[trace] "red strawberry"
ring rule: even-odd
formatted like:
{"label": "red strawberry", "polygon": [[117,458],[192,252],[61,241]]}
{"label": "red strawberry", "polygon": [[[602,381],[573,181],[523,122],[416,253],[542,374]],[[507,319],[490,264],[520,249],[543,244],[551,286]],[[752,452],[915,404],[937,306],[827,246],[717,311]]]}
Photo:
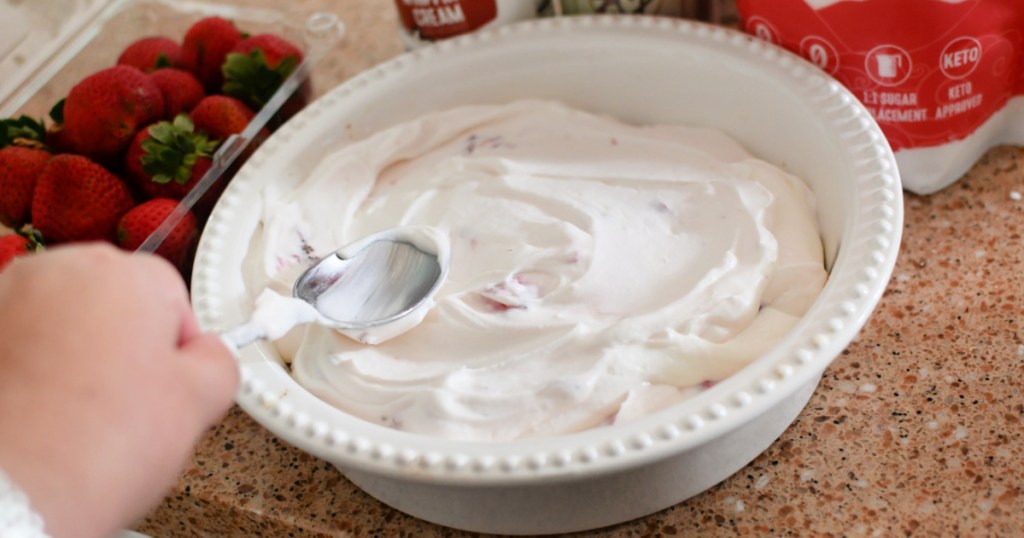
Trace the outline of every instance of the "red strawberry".
{"label": "red strawberry", "polygon": [[209,93],[219,92],[223,83],[223,77],[221,69],[227,55],[242,38],[242,34],[231,21],[220,17],[208,17],[198,21],[189,28],[184,37],[182,47],[182,66],[196,75]]}
{"label": "red strawberry", "polygon": [[44,166],[51,159],[51,154],[41,149],[15,146],[0,148],[0,223],[15,230],[30,221],[30,213],[33,193],[39,176]]}
{"label": "red strawberry", "polygon": [[205,93],[202,85],[196,77],[189,72],[181,69],[168,68],[156,70],[148,75],[155,82],[163,97],[164,107],[163,119],[173,119],[179,114],[189,112],[204,97]]}
{"label": "red strawberry", "polygon": [[145,128],[138,133],[129,148],[125,163],[125,174],[128,180],[149,198],[168,198],[180,200],[195,186],[212,164],[210,158],[218,142],[209,140],[205,134],[194,132],[193,124],[186,114],[182,114],[175,118],[174,122],[162,121]]}
{"label": "red strawberry", "polygon": [[261,34],[240,40],[227,56],[223,67],[224,81],[223,90],[224,94],[240,99],[255,110],[262,108],[281,84],[303,60],[303,53],[299,48],[290,42],[274,34]]}
{"label": "red strawberry", "polygon": [[31,208],[33,223],[49,243],[91,240],[114,240],[118,219],[135,204],[125,183],[98,164],[83,156],[67,154],[53,156],[43,169],[36,186]]}
{"label": "red strawberry", "polygon": [[161,68],[178,67],[181,63],[181,46],[175,41],[169,38],[161,36],[151,36],[138,39],[126,47],[117,60],[117,65],[126,65],[134,67],[144,72],[148,73]]}
{"label": "red strawberry", "polygon": [[65,128],[77,152],[96,160],[107,161],[118,156],[127,146],[136,132],[140,127],[160,118],[163,113],[164,105],[160,90],[152,79],[136,68],[127,66],[115,66],[90,75],[73,87],[66,99],[63,109]]}
{"label": "red strawberry", "polygon": [[[165,198],[155,198],[133,208],[123,215],[117,226],[117,244],[123,248],[134,251],[163,223],[179,204],[176,200]],[[155,253],[163,257],[182,270],[198,239],[197,221],[195,215],[187,211],[182,218],[156,248]]]}
{"label": "red strawberry", "polygon": [[290,73],[304,58],[301,49],[291,42],[277,35],[268,33],[247,37],[235,45],[231,53],[240,53],[260,59],[265,66],[272,70],[285,69]]}
{"label": "red strawberry", "polygon": [[0,236],[0,272],[16,257],[29,253],[29,241],[23,236],[12,233]]}
{"label": "red strawberry", "polygon": [[74,153],[73,143],[68,132],[63,125],[56,125],[48,128],[45,139],[45,144],[54,154],[67,153]]}
{"label": "red strawberry", "polygon": [[242,132],[255,114],[249,107],[237,99],[221,95],[208,95],[191,111],[191,117],[197,131],[204,132],[212,139],[223,141],[231,135]]}
{"label": "red strawberry", "polygon": [[0,235],[0,272],[16,257],[28,254],[42,249],[42,241],[39,233],[35,230],[30,229],[25,232],[13,233]]}

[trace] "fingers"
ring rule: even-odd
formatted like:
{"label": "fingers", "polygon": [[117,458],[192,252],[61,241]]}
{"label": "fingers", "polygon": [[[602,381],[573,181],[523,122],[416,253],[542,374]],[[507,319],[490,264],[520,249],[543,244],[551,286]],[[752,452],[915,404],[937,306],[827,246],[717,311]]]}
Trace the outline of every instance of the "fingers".
{"label": "fingers", "polygon": [[[129,254],[105,244],[59,246],[47,254],[49,262],[34,269],[53,271],[55,277],[64,277],[72,288],[87,289],[99,297],[79,296],[80,302],[105,304],[126,319],[132,320],[134,336],[140,340],[131,345],[151,346],[152,351],[140,355],[151,358],[161,357],[159,350],[176,356],[178,365],[169,367],[182,369],[183,385],[194,399],[201,419],[208,426],[216,422],[232,403],[238,384],[238,368],[232,352],[214,334],[203,334],[191,308],[187,288],[179,273],[170,263],[156,255],[139,253]],[[130,349],[131,354],[139,353],[137,349]],[[38,279],[26,280],[30,284]]]}
{"label": "fingers", "polygon": [[163,332],[177,351],[186,386],[190,387],[196,404],[205,426],[213,425],[232,404],[237,389],[239,373],[234,355],[221,341],[217,335],[202,333],[192,310],[186,286],[179,273],[170,263],[157,255],[137,253],[130,255],[131,273],[135,278],[139,293],[149,297],[152,302],[148,314],[156,320],[163,320],[171,330]]}
{"label": "fingers", "polygon": [[216,423],[233,402],[239,381],[238,365],[233,352],[225,346],[218,335],[202,333],[192,310],[187,291],[178,271],[164,259],[154,255],[134,254],[139,262],[153,265],[148,269],[153,275],[153,284],[164,293],[163,300],[166,308],[175,314],[178,325],[178,351],[183,361],[182,367],[190,378],[201,412],[209,425]]}
{"label": "fingers", "polygon": [[206,333],[193,338],[183,345],[179,351],[182,356],[185,375],[190,377],[198,406],[205,417],[208,425],[215,424],[232,404],[239,384],[239,372],[237,362],[233,354],[216,334]]}

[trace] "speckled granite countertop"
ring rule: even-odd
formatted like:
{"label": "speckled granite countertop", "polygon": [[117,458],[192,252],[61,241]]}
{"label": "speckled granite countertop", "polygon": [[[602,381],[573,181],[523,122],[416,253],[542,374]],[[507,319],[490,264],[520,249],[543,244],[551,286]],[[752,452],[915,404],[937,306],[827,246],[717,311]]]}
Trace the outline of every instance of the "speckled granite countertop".
{"label": "speckled granite countertop", "polygon": [[[858,339],[831,365],[801,416],[769,449],[741,471],[701,495],[653,515],[590,534],[616,537],[645,535],[970,536],[1024,536],[1024,394],[1024,148],[1000,147],[991,150],[956,185],[929,197],[905,195],[906,221],[899,261],[885,296]],[[203,439],[174,490],[138,528],[154,536],[464,536],[468,534],[422,522],[383,505],[354,486],[332,466],[278,440],[236,407]],[[322,92],[362,70],[402,52],[391,0],[304,0],[290,3],[290,9],[311,12],[323,8],[339,14],[349,27],[347,41],[316,69],[316,92]],[[273,4],[268,0],[232,0],[240,4]]]}

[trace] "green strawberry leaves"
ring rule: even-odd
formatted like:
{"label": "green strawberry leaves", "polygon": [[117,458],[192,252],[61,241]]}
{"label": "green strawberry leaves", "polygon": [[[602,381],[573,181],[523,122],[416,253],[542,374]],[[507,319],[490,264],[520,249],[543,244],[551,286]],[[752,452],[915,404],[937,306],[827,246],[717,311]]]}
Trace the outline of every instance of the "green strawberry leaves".
{"label": "green strawberry leaves", "polygon": [[225,80],[223,87],[224,94],[239,99],[255,110],[262,108],[287,77],[298,65],[298,59],[291,56],[283,58],[275,68],[271,69],[268,65],[265,53],[259,49],[255,49],[248,53],[232,53],[228,55],[222,69]]}
{"label": "green strawberry leaves", "polygon": [[164,53],[160,53],[157,57],[153,70],[173,67],[173,64],[169,57]]}
{"label": "green strawberry leaves", "polygon": [[51,109],[49,112],[49,117],[58,125],[63,125],[64,121],[64,109],[66,98],[59,100]]}
{"label": "green strawberry leaves", "polygon": [[29,146],[38,147],[43,146],[46,134],[46,129],[42,120],[37,120],[26,115],[22,115],[16,118],[9,118],[0,120],[0,148],[15,145]]}
{"label": "green strawberry leaves", "polygon": [[17,234],[23,237],[27,240],[27,245],[26,249],[31,252],[34,251],[41,251],[45,249],[45,243],[41,232],[33,227],[29,223],[21,229],[16,231]]}
{"label": "green strawberry leaves", "polygon": [[155,183],[166,184],[172,181],[185,185],[191,178],[193,167],[198,159],[202,157],[210,158],[220,141],[210,140],[205,134],[195,132],[194,126],[187,114],[180,114],[172,121],[162,121],[149,127],[149,138],[142,142],[143,156],[141,160],[143,171],[150,176]]}
{"label": "green strawberry leaves", "polygon": [[[0,119],[0,148],[11,146],[33,147],[50,151],[46,144],[47,129],[43,119],[36,119],[26,115],[15,117]],[[56,125],[63,125],[63,109],[65,100],[61,99],[50,109],[49,116]]]}

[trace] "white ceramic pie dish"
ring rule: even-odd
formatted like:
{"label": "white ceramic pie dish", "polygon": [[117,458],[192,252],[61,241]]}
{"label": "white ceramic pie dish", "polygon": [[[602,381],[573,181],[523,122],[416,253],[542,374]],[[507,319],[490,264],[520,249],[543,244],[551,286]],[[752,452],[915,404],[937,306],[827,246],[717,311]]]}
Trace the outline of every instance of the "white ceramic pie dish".
{"label": "white ceramic pie dish", "polygon": [[260,344],[242,350],[242,384],[236,400],[254,419],[289,443],[330,462],[371,495],[404,512],[439,524],[476,531],[513,534],[557,533],[596,528],[639,517],[677,503],[712,486],[744,466],[780,435],[804,407],[823,371],[861,329],[882,294],[895,263],[902,229],[902,192],[894,157],[873,119],[849,92],[799,57],[735,31],[677,19],[603,16],[529,21],[451,40],[398,57],[366,72],[327,93],[284,126],[250,158],[223,195],[205,229],[196,258],[192,284],[193,305],[204,329],[221,331],[245,320],[251,308],[239,268],[259,216],[251,208],[265,181],[297,182],[335,148],[424,113],[469,103],[502,103],[521,98],[547,98],[635,123],[682,123],[716,127],[735,137],[754,154],[804,178],[817,197],[830,278],[822,294],[796,328],[775,347],[747,367],[694,398],[632,423],[561,436],[501,443],[460,442],[397,431],[355,418],[316,398],[292,379],[271,346]]}

